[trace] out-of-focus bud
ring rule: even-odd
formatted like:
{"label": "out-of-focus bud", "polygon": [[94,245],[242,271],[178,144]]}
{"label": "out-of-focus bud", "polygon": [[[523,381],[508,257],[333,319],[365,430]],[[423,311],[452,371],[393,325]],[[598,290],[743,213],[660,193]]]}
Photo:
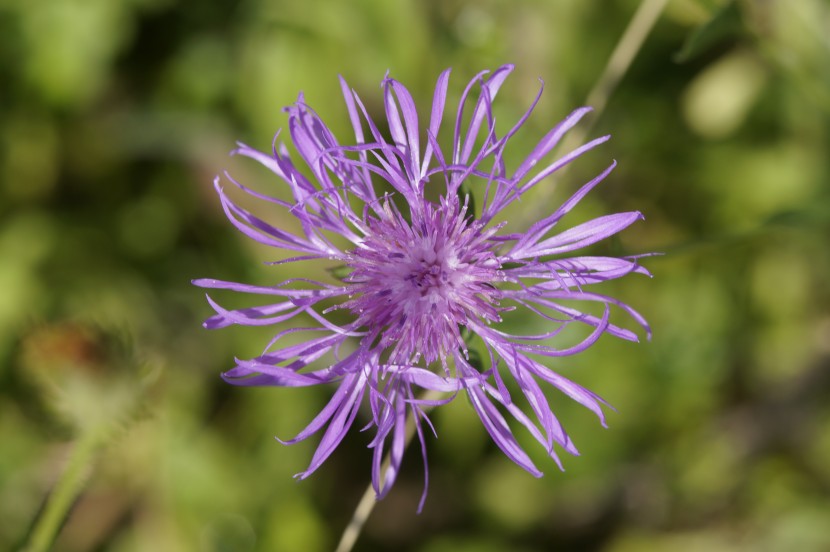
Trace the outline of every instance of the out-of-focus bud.
{"label": "out-of-focus bud", "polygon": [[121,427],[138,415],[149,385],[156,380],[158,372],[151,369],[152,364],[138,359],[126,335],[106,330],[91,324],[75,322],[60,322],[36,326],[23,338],[19,365],[24,379],[35,385],[42,405],[60,421],[79,433],[108,433]]}

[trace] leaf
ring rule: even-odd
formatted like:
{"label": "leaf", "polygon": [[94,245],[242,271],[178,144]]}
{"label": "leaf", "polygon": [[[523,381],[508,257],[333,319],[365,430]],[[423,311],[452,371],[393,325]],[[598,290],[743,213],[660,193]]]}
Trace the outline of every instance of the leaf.
{"label": "leaf", "polygon": [[342,281],[352,274],[352,267],[348,265],[339,265],[334,267],[329,268],[325,269],[335,278]]}
{"label": "leaf", "polygon": [[482,357],[479,352],[475,349],[469,349],[468,352],[469,357],[468,361],[471,366],[480,372],[484,372],[484,366]]}
{"label": "leaf", "polygon": [[459,187],[457,193],[462,205],[463,205],[466,199],[468,202],[467,215],[470,220],[474,220],[475,218],[476,206],[474,196],[470,185],[467,181],[463,181]]}
{"label": "leaf", "polygon": [[684,63],[698,56],[714,45],[726,39],[741,35],[744,27],[740,9],[737,0],[729,0],[707,21],[690,33],[681,49],[674,57],[674,61],[678,63]]}

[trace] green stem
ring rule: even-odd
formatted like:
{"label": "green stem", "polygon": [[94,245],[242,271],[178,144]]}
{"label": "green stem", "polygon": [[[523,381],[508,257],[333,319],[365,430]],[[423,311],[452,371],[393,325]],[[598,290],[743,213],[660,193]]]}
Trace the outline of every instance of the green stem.
{"label": "green stem", "polygon": [[597,116],[604,110],[608,101],[630,66],[669,0],[643,0],[640,4],[619,42],[612,53],[603,72],[587,96],[586,104],[593,107]]}
{"label": "green stem", "polygon": [[37,520],[31,533],[28,544],[21,552],[44,552],[50,549],[66,517],[69,510],[86,483],[95,456],[103,443],[100,432],[90,431],[80,437],[76,442],[62,474],[50,493],[45,507]]}

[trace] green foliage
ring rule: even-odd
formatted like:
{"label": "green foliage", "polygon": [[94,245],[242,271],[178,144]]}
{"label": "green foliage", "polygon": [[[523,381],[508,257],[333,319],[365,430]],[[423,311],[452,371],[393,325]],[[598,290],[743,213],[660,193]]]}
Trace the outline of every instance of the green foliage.
{"label": "green foliage", "polygon": [[[21,547],[85,427],[116,428],[97,452],[53,549],[65,551],[222,550],[331,550],[370,478],[369,436],[354,431],[321,471],[299,484],[290,478],[309,462],[314,442],[284,448],[271,437],[290,438],[325,404],[327,390],[246,389],[229,387],[217,376],[238,357],[258,355],[273,329],[231,328],[209,333],[199,325],[211,312],[191,278],[212,277],[268,285],[287,277],[343,278],[343,268],[322,265],[309,275],[290,265],[265,265],[275,254],[245,240],[225,220],[210,184],[224,168],[254,188],[282,193],[264,171],[228,154],[237,139],[266,150],[286,118],[279,110],[302,92],[344,141],[350,128],[336,77],[342,73],[376,115],[383,112],[377,85],[387,68],[427,107],[438,72],[452,65],[451,95],[474,73],[510,61],[518,66],[496,101],[496,119],[506,131],[532,101],[541,76],[547,87],[536,112],[506,153],[508,166],[522,158],[551,126],[583,101],[639,2],[312,1],[183,3],[170,0],[11,1],[0,7],[0,377],[0,550]],[[430,435],[430,494],[423,515],[414,515],[422,484],[419,456],[409,450],[399,482],[370,520],[358,550],[827,550],[829,545],[830,440],[827,436],[830,348],[830,108],[826,2],[671,2],[598,121],[592,136],[613,133],[613,139],[557,181],[549,211],[615,157],[620,167],[561,224],[572,224],[601,213],[639,209],[647,216],[609,247],[625,255],[664,250],[666,256],[643,259],[655,278],[626,278],[603,289],[637,307],[654,326],[654,341],[635,345],[604,338],[585,354],[556,361],[550,367],[603,395],[618,411],[608,413],[609,429],[563,395],[550,394],[557,414],[583,455],[563,458],[565,474],[519,431],[546,477],[536,481],[506,460],[491,443],[464,399],[433,413],[438,439]],[[520,229],[540,206],[530,197],[507,216]],[[539,322],[512,320],[530,333],[550,331]],[[463,190],[473,205],[482,205],[482,190]],[[473,343],[471,360],[487,352]]]}
{"label": "green foliage", "polygon": [[682,48],[674,57],[677,62],[686,62],[703,54],[710,48],[727,39],[737,39],[744,29],[738,0],[729,0],[713,14],[711,18],[695,29],[685,41]]}

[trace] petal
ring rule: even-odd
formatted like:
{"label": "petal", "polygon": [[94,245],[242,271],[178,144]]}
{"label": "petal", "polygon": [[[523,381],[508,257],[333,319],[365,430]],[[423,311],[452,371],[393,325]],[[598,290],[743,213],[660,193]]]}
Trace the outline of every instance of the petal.
{"label": "petal", "polygon": [[512,256],[514,252],[519,252],[534,244],[546,233],[557,224],[559,220],[573,209],[579,201],[609,174],[616,167],[616,162],[613,162],[606,170],[586,184],[558,208],[552,215],[533,224],[529,228],[522,238],[518,240],[510,254],[507,255],[508,258],[521,258]]}
{"label": "petal", "polygon": [[593,109],[589,107],[581,107],[574,111],[544,136],[528,156],[517,169],[512,178],[516,181],[520,181],[528,172],[532,168],[557,145],[563,136],[572,128],[588,113]]}
{"label": "petal", "polygon": [[487,431],[495,443],[511,460],[534,476],[539,478],[543,475],[518,443],[512,433],[504,418],[498,410],[489,400],[480,388],[472,386],[467,388],[468,395],[475,410]]}
{"label": "petal", "polygon": [[428,132],[428,137],[433,137],[433,139],[429,140],[425,149],[424,159],[421,167],[420,176],[423,176],[427,171],[433,151],[440,152],[434,137],[438,135],[443,116],[446,101],[449,78],[451,70],[447,68],[438,78],[435,88]]}
{"label": "petal", "polygon": [[520,256],[516,254],[515,258],[541,257],[580,249],[609,237],[621,231],[643,217],[640,212],[628,212],[602,216],[569,229],[555,236],[542,241],[532,247],[526,248]]}

